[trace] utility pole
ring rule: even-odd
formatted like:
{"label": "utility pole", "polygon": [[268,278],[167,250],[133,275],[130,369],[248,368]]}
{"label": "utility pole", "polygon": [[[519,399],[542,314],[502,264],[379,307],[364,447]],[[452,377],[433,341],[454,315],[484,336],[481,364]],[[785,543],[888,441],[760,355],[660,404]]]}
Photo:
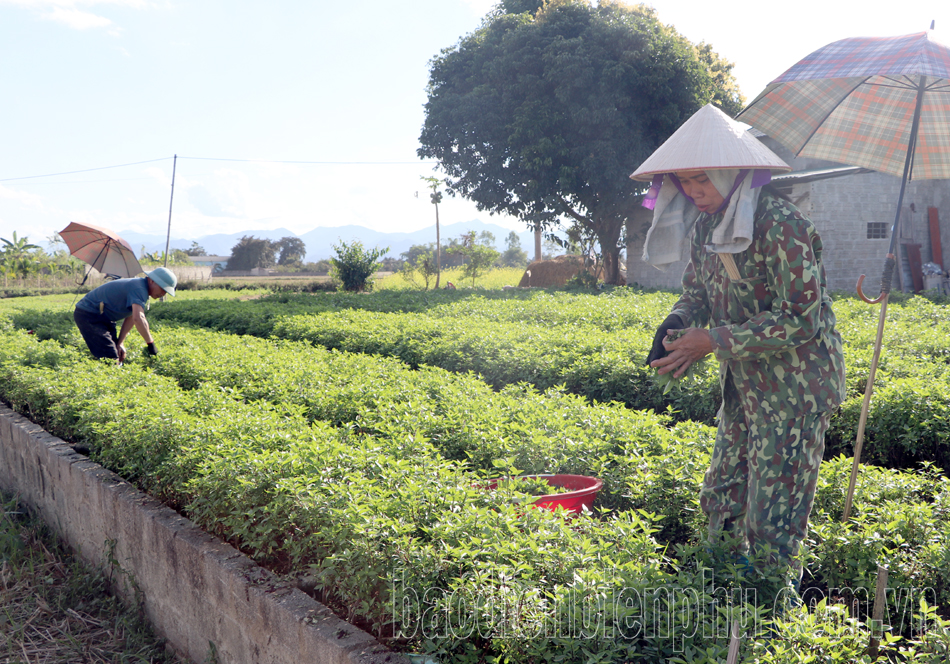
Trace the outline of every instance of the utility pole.
{"label": "utility pole", "polygon": [[173,171],[171,183],[171,192],[169,209],[168,226],[166,240],[166,247],[164,257],[164,266],[167,267],[168,261],[170,238],[170,232],[171,224],[174,189],[175,176],[177,161],[177,154],[175,154],[173,160]]}

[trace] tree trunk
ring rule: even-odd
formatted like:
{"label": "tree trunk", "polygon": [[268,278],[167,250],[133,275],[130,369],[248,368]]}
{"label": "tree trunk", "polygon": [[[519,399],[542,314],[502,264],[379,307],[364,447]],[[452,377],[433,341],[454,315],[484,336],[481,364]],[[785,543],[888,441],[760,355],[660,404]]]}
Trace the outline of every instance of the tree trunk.
{"label": "tree trunk", "polygon": [[603,261],[604,281],[606,284],[617,285],[617,281],[619,280],[619,252],[611,253],[603,250]]}
{"label": "tree trunk", "polygon": [[611,285],[626,285],[624,280],[620,273],[620,250],[618,243],[624,219],[616,215],[609,219],[602,219],[595,229],[603,258],[604,282]]}

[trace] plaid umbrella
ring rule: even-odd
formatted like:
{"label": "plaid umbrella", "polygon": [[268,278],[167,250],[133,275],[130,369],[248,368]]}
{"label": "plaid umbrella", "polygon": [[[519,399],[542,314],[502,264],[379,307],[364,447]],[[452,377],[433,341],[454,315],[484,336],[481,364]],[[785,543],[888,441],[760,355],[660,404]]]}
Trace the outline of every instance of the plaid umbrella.
{"label": "plaid umbrella", "polygon": [[143,271],[128,242],[110,230],[92,225],[72,222],[59,233],[73,255],[104,274],[119,277],[131,277],[143,272]]}
{"label": "plaid umbrella", "polygon": [[[950,48],[936,41],[931,30],[921,33],[889,38],[852,38],[831,43],[803,59],[771,83],[737,118],[755,127],[778,141],[797,154],[858,166],[911,179],[950,179]],[[908,156],[912,157],[907,171]]]}
{"label": "plaid umbrella", "polygon": [[936,40],[931,30],[925,32],[890,38],[850,38],[831,43],[804,58],[766,87],[737,117],[775,139],[800,156],[808,156],[871,169],[902,177],[889,251],[885,259],[880,296],[871,301],[862,291],[863,274],[857,282],[858,295],[868,303],[882,302],[875,346],[854,451],[854,462],[843,519],[849,518],[874,378],[881,350],[888,295],[891,287],[903,197],[908,179],[950,179],[950,48]]}

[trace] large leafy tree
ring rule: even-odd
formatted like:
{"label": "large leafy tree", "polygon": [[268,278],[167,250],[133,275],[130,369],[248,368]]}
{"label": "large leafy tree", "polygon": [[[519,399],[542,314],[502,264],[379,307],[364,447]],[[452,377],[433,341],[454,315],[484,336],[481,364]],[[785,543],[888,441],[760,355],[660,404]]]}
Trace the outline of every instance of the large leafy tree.
{"label": "large leafy tree", "polygon": [[432,60],[419,157],[437,159],[446,174],[446,191],[472,199],[481,210],[516,215],[532,227],[550,227],[565,219],[596,237],[601,247],[609,281],[619,282],[620,239],[624,223],[642,199],[643,186],[630,180],[628,175],[695,111],[711,100],[729,114],[737,113],[742,103],[731,74],[731,64],[720,59],[707,44],[695,45],[658,20],[652,8],[604,0],[595,6],[581,0],[504,0],[481,28]]}
{"label": "large leafy tree", "polygon": [[191,245],[188,249],[184,250],[184,253],[189,256],[206,256],[207,252],[205,248],[196,242],[198,241],[193,241]]}
{"label": "large leafy tree", "polygon": [[528,258],[527,254],[521,247],[520,239],[515,231],[511,231],[507,237],[505,245],[506,247],[500,258],[501,264],[506,267],[513,267],[524,268],[528,262]]}
{"label": "large leafy tree", "polygon": [[304,241],[297,237],[289,236],[280,239],[277,243],[279,250],[279,256],[277,264],[283,266],[301,266],[306,255],[306,247]]}
{"label": "large leafy tree", "polygon": [[278,247],[277,242],[252,236],[243,236],[232,248],[230,257],[227,263],[227,270],[249,271],[255,268],[268,268],[273,266],[276,262]]}

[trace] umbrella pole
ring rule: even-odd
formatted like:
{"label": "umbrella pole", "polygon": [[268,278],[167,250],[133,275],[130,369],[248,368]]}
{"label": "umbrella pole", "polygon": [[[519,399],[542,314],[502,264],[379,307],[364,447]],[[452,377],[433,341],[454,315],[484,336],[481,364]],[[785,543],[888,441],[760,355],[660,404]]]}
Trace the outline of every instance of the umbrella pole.
{"label": "umbrella pole", "polygon": [[875,301],[866,298],[861,288],[864,275],[859,278],[857,285],[857,294],[866,302],[871,303],[882,302],[873,356],[865,392],[854,449],[853,464],[842,518],[842,522],[846,522],[850,515],[859,467],[871,397],[873,393],[873,385],[879,358],[881,353],[887,305],[895,263],[895,256],[900,223],[902,203],[913,159],[927,78],[922,76],[919,82],[915,108],[905,161],[904,173],[902,178],[889,252],[886,258],[881,284],[881,294]]}
{"label": "umbrella pole", "polygon": [[[92,269],[101,269],[104,268],[104,260],[103,255],[107,248],[104,244],[99,253],[93,261],[87,263],[89,269],[85,271],[83,280],[79,285],[80,288],[85,284],[91,274]],[[98,268],[96,266],[102,257],[103,261]]]}

